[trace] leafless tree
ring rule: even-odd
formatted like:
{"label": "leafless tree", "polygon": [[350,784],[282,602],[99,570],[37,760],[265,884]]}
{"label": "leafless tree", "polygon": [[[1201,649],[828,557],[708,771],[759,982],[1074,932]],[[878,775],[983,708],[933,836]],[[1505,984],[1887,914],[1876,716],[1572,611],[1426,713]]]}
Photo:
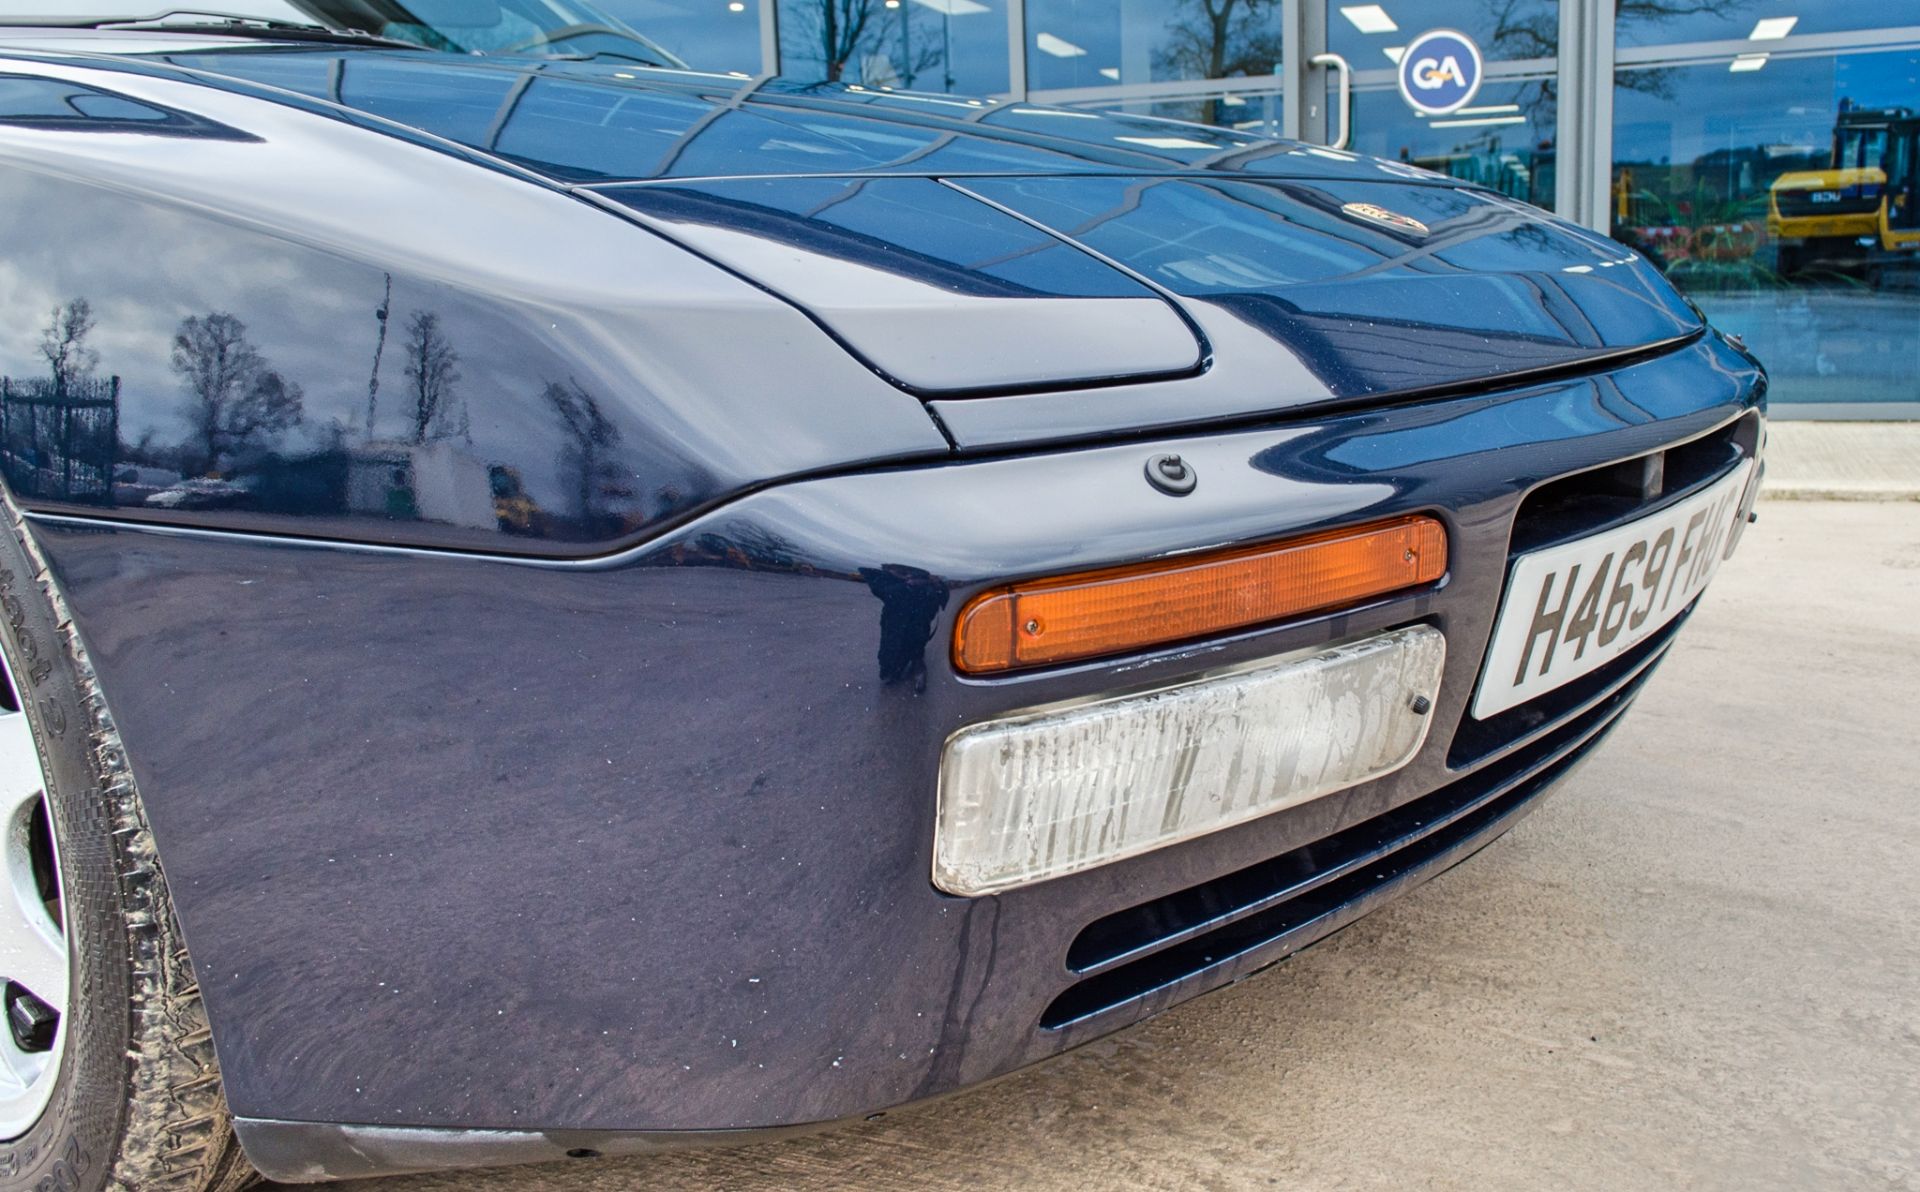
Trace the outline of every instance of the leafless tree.
{"label": "leafless tree", "polygon": [[[1184,18],[1171,25],[1165,42],[1156,53],[1158,64],[1176,78],[1223,78],[1271,74],[1281,58],[1282,37],[1270,19],[1280,11],[1280,0],[1187,0],[1180,10]],[[1206,123],[1223,123],[1222,100],[1207,99],[1196,117]]]}
{"label": "leafless tree", "polygon": [[272,368],[247,338],[246,324],[229,313],[213,312],[183,319],[173,340],[171,366],[180,375],[189,397],[189,417],[193,427],[194,466],[203,473],[218,468],[222,458],[258,444],[265,435],[295,425],[303,416],[301,389]]}
{"label": "leafless tree", "polygon": [[603,414],[597,399],[570,377],[565,383],[548,382],[541,396],[555,411],[565,426],[570,442],[564,450],[563,469],[573,477],[575,513],[584,522],[603,513],[601,498],[619,481],[617,471],[606,456],[620,441],[620,430]]}
{"label": "leafless tree", "polygon": [[417,444],[447,434],[455,400],[454,387],[461,375],[457,367],[459,357],[440,328],[439,315],[429,311],[418,311],[409,319],[405,370],[414,400],[412,441]]}
{"label": "leafless tree", "polygon": [[[1490,6],[1494,32],[1488,46],[1491,59],[1553,58],[1558,56],[1559,6],[1535,0],[1498,0]],[[1623,26],[1635,23],[1654,24],[1683,17],[1708,13],[1729,14],[1749,6],[1751,0],[1618,0],[1617,19]],[[1535,126],[1551,125],[1557,113],[1557,85],[1551,77],[1524,86],[1518,102]],[[1672,96],[1672,72],[1669,67],[1620,71],[1616,77],[1619,87],[1659,97]]]}
{"label": "leafless tree", "polygon": [[73,384],[88,377],[99,362],[99,354],[87,346],[85,340],[94,327],[90,304],[85,298],[75,298],[61,307],[53,308],[48,324],[43,330],[39,349],[50,365],[55,394],[65,394]]}
{"label": "leafless tree", "polygon": [[[912,38],[904,17],[904,8],[887,8],[883,0],[809,0],[805,3],[783,6],[782,19],[802,57],[821,61],[825,81],[840,82],[850,69],[874,57],[885,57],[903,86],[912,86],[918,75],[944,62],[944,49],[934,41]],[[864,82],[879,83],[887,80],[863,78]],[[897,46],[898,53],[889,53],[889,46]]]}
{"label": "leafless tree", "polygon": [[[1186,0],[1180,8],[1181,18],[1169,27],[1167,39],[1155,54],[1160,66],[1175,77],[1201,79],[1270,75],[1282,58],[1282,36],[1273,19],[1280,11],[1281,0]],[[1213,124],[1220,121],[1219,101],[1210,100],[1201,119]]]}
{"label": "leafless tree", "polygon": [[[1558,54],[1559,5],[1538,0],[1495,0],[1489,6],[1495,32],[1489,43],[1490,57],[1507,59],[1553,57]],[[1655,24],[1677,18],[1707,13],[1730,14],[1750,6],[1751,0],[1617,0],[1617,19],[1623,24]]]}

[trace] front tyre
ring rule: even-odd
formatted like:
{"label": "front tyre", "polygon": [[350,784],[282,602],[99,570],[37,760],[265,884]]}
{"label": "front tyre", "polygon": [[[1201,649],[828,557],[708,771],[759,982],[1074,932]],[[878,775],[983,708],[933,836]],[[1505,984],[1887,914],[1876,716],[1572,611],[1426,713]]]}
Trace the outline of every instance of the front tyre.
{"label": "front tyre", "polygon": [[232,1133],[205,1015],[144,814],[116,731],[82,648],[36,549],[10,501],[0,505],[0,771],[0,989],[4,989],[4,1022],[0,1022],[0,1192],[93,1192],[100,1189],[136,1189],[140,1192],[234,1192],[253,1177]]}

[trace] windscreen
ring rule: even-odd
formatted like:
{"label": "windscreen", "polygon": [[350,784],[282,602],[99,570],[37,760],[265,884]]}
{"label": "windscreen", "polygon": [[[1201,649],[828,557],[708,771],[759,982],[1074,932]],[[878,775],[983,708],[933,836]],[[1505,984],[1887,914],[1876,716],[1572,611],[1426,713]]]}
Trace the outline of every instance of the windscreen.
{"label": "windscreen", "polygon": [[1881,167],[1887,144],[1887,128],[1862,128],[1844,129],[1838,134],[1837,163],[1838,168],[1853,168],[1868,169]]}

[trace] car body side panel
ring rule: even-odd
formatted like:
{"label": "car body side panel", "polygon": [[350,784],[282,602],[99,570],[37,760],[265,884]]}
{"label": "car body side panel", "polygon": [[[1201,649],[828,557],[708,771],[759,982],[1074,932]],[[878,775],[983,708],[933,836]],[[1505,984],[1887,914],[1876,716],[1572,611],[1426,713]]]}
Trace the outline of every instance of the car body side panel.
{"label": "car body side panel", "polygon": [[[576,556],[608,552],[738,492],[775,479],[892,459],[946,455],[949,445],[920,403],[860,365],[799,311],[618,216],[565,193],[324,116],[170,80],[40,63],[36,79],[0,68],[0,273],[9,330],[0,336],[0,376],[6,377],[5,475],[16,496],[34,506],[277,533],[522,554]],[[95,407],[69,420],[49,403],[55,383],[39,344],[50,310],[87,301],[100,364],[84,395]],[[93,96],[99,120],[45,117],[78,92]],[[98,437],[100,450],[55,451],[73,435]]]}
{"label": "car body side panel", "polygon": [[[504,561],[38,518],[33,524],[89,645],[140,783],[214,1026],[232,1108],[244,1118],[460,1129],[697,1130],[788,1126],[869,1111],[996,1075],[1162,1008],[1153,997],[1059,1032],[1036,1029],[1042,1008],[1067,985],[1066,944],[1092,918],[1245,866],[1377,814],[1451,780],[1443,731],[1400,773],[1213,836],[994,898],[942,897],[929,883],[936,758],[956,727],[1022,707],[1165,680],[1422,619],[1450,639],[1435,726],[1459,723],[1506,571],[1509,524],[1520,495],[1540,481],[1702,434],[1755,407],[1764,385],[1751,361],[1715,338],[1595,378],[1211,434],[1013,458],[895,468],[774,485],[713,510],[646,546],[591,565]],[[944,661],[954,615],[973,591],[1011,578],[1148,558],[1416,510],[1437,512],[1451,533],[1451,575],[1438,588],[1218,641],[986,682],[959,680]],[[1199,474],[1194,494],[1174,500],[1144,483],[1143,460],[1177,449]]]}

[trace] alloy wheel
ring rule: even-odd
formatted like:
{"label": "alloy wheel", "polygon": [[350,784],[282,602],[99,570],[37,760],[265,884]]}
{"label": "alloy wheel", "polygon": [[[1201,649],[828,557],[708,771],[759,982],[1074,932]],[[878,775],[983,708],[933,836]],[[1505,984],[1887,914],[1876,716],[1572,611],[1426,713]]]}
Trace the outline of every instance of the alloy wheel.
{"label": "alloy wheel", "polygon": [[12,674],[0,658],[0,675],[6,686],[0,693],[0,892],[0,986],[4,986],[4,1023],[0,1023],[0,1139],[16,1138],[31,1128],[47,1107],[58,1078],[65,1033],[63,1021],[69,1002],[69,948],[57,849],[47,805],[47,780]]}

